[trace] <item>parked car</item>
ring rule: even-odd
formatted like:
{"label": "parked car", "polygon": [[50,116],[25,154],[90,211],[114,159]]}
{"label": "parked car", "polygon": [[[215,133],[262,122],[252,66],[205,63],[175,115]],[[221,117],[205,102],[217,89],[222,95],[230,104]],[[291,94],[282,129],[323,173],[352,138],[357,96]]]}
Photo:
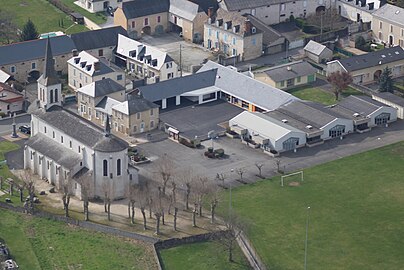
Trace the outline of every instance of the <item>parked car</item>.
{"label": "parked car", "polygon": [[109,6],[108,6],[106,10],[106,11],[109,15],[113,17],[114,15],[115,9],[113,7]]}
{"label": "parked car", "polygon": [[19,127],[20,132],[27,134],[31,134],[31,127],[27,125],[23,125]]}

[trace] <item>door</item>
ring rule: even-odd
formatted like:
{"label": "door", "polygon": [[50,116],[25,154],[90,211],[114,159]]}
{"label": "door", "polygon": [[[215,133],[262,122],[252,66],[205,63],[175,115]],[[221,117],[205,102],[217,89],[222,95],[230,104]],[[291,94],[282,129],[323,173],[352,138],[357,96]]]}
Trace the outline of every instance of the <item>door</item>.
{"label": "door", "polygon": [[140,125],[140,132],[143,133],[144,131],[144,129],[145,125],[143,121]]}
{"label": "door", "polygon": [[314,75],[308,75],[308,82],[314,82],[315,81],[314,77],[316,76]]}

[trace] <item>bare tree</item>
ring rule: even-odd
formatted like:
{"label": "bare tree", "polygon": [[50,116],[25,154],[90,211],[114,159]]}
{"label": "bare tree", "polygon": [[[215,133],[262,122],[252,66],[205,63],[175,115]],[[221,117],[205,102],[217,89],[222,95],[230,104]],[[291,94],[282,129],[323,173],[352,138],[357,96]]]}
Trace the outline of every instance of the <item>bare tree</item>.
{"label": "bare tree", "polygon": [[201,176],[197,178],[196,179],[195,188],[196,186],[195,192],[197,197],[198,211],[199,216],[202,217],[203,215],[202,211],[203,207],[203,202],[205,198],[209,191],[208,188],[208,181],[209,181],[207,177],[203,177]]}
{"label": "bare tree", "polygon": [[147,223],[146,214],[145,210],[148,205],[150,196],[149,191],[146,187],[140,186],[139,186],[137,190],[137,198],[138,196],[137,202],[141,212],[143,219],[143,229],[146,230],[147,230]]}
{"label": "bare tree", "polygon": [[262,173],[262,167],[265,165],[262,163],[256,162],[255,165],[258,170],[259,174],[258,172],[258,177],[263,178]]}
{"label": "bare tree", "polygon": [[72,179],[70,178],[66,178],[68,179],[63,179],[62,190],[62,199],[63,207],[65,211],[65,217],[69,217],[69,210],[70,198],[72,194]]}
{"label": "bare tree", "polygon": [[77,179],[78,184],[80,185],[81,191],[81,198],[83,202],[83,210],[85,222],[89,220],[89,200],[93,195],[93,190],[91,184],[91,179],[92,172],[88,172],[90,173],[80,175]]}
{"label": "bare tree", "polygon": [[244,168],[238,168],[236,171],[239,176],[239,181],[243,183],[244,183],[243,176],[246,171],[246,169]]}
{"label": "bare tree", "polygon": [[24,189],[24,185],[20,184],[19,186],[18,184],[18,188],[20,197],[20,202],[23,202],[24,201],[23,194]]}
{"label": "bare tree", "polygon": [[158,161],[156,165],[158,169],[158,173],[161,179],[162,183],[162,190],[163,194],[165,194],[166,188],[168,183],[173,175],[174,171],[174,163],[171,158],[165,153]]}
{"label": "bare tree", "polygon": [[276,168],[278,173],[282,173],[281,170],[280,165],[281,167],[281,159],[277,158],[278,159],[275,159]]}
{"label": "bare tree", "polygon": [[109,180],[105,180],[103,183],[102,188],[103,186],[104,200],[104,210],[107,214],[109,222],[110,220],[111,222],[111,204],[113,199],[114,193],[114,182],[110,183],[110,181]]}
{"label": "bare tree", "polygon": [[156,221],[155,234],[158,235],[160,234],[160,222],[162,217],[161,208],[162,202],[160,202],[161,194],[162,192],[161,187],[157,192],[157,194],[155,191],[155,194],[151,194],[150,198],[151,197],[155,197],[155,199],[153,199],[153,204],[152,202],[151,208],[153,209],[153,213],[156,219]]}
{"label": "bare tree", "polygon": [[226,188],[225,183],[226,175],[223,173],[217,173],[216,178],[217,181],[219,182],[218,185],[219,186],[223,188]]}
{"label": "bare tree", "polygon": [[18,33],[17,27],[13,22],[13,20],[12,15],[0,10],[0,37],[5,40],[7,44],[9,44],[13,41],[17,40],[18,38]]}
{"label": "bare tree", "polygon": [[218,190],[217,185],[216,185],[213,183],[209,183],[207,187],[208,196],[210,200],[210,207],[211,221],[210,221],[212,224],[215,223],[215,213],[219,200],[218,194]]}
{"label": "bare tree", "polygon": [[335,95],[335,99],[338,100],[340,95],[344,90],[348,88],[349,84],[353,82],[353,77],[349,74],[350,73],[337,71],[332,73],[327,77],[327,81],[332,84],[334,93]]}
{"label": "bare tree", "polygon": [[233,262],[233,254],[237,244],[237,240],[241,233],[242,233],[242,229],[244,225],[237,216],[233,215],[224,219],[224,228],[218,239],[217,239],[221,245],[223,245],[225,249],[228,253],[228,260],[229,262]]}
{"label": "bare tree", "polygon": [[181,182],[183,187],[185,190],[185,206],[186,210],[189,210],[189,202],[191,194],[192,188],[192,184],[194,177],[192,171],[188,169],[181,172],[180,171],[179,178],[180,182]]}
{"label": "bare tree", "polygon": [[131,220],[131,224],[135,224],[135,205],[137,197],[137,192],[138,188],[133,184],[130,182],[129,182],[126,188],[125,192],[126,197],[128,200],[128,216]]}
{"label": "bare tree", "polygon": [[28,192],[29,196],[29,202],[27,205],[27,212],[33,214],[34,212],[34,207],[35,187],[35,178],[32,177],[31,172],[29,169],[25,169],[19,174],[20,178],[23,182],[23,184],[25,188]]}
{"label": "bare tree", "polygon": [[173,221],[173,225],[174,231],[177,231],[177,219],[179,207],[178,203],[174,203],[174,208]]}

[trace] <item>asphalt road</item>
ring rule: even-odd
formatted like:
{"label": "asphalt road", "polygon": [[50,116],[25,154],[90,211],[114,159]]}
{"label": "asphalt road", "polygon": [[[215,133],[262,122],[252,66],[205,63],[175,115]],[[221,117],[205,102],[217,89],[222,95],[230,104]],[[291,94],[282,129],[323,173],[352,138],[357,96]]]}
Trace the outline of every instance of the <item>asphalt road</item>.
{"label": "asphalt road", "polygon": [[[12,132],[12,126],[13,120],[12,118],[8,118],[6,119],[1,119],[0,122],[0,135],[4,135]],[[15,119],[17,128],[22,125],[30,124],[31,116],[30,114],[23,114],[25,115],[16,116],[16,118]]]}

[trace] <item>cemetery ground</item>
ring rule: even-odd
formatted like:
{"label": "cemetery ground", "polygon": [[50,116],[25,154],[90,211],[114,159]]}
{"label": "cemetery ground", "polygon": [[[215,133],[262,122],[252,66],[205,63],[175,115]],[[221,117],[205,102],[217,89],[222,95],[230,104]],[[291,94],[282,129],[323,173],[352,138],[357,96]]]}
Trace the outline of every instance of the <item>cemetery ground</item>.
{"label": "cemetery ground", "polygon": [[[285,179],[285,187],[280,187],[280,177],[276,177],[233,189],[232,199],[233,211],[249,224],[247,234],[264,263],[272,269],[302,269],[304,262],[305,232],[307,217],[309,213],[308,242],[308,268],[313,269],[400,269],[404,263],[402,238],[404,240],[404,231],[402,214],[404,210],[404,188],[403,184],[404,166],[404,141],[387,146],[320,165],[304,170],[304,181],[300,182],[299,175],[291,179]],[[221,205],[223,214],[227,211],[229,192],[223,193]],[[301,185],[293,187],[287,185],[291,181],[297,181]]]}

